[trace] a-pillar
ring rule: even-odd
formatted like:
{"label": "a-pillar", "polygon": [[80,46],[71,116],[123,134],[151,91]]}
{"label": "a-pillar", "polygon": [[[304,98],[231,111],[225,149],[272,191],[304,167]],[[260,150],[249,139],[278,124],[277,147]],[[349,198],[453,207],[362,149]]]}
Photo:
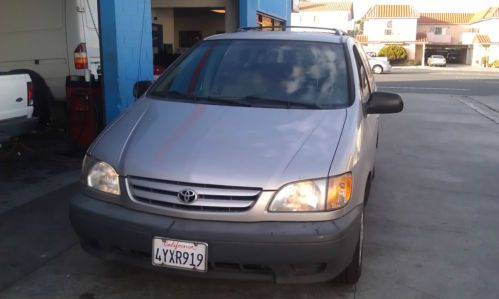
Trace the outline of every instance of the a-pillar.
{"label": "a-pillar", "polygon": [[153,80],[152,35],[151,0],[99,0],[99,10],[101,62],[103,74],[104,104],[105,122],[108,124],[133,103],[133,86],[136,81],[145,80]]}

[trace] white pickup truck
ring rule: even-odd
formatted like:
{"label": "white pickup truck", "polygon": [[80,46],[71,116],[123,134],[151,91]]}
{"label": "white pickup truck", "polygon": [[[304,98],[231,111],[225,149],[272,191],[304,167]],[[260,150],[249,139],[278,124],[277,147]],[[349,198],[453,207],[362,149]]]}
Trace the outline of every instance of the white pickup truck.
{"label": "white pickup truck", "polygon": [[20,136],[31,131],[36,127],[38,122],[37,118],[33,117],[33,88],[31,79],[28,74],[0,74],[0,143],[7,141],[12,137]]}

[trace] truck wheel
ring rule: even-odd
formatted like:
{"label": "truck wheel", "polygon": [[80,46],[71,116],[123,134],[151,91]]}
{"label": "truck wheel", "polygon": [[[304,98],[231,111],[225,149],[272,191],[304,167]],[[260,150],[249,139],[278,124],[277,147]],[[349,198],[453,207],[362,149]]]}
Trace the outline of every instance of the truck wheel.
{"label": "truck wheel", "polygon": [[352,260],[345,270],[339,275],[337,279],[341,282],[345,284],[353,284],[357,283],[361,275],[362,269],[363,242],[364,224],[364,212],[362,211],[360,222],[360,227],[359,238]]}

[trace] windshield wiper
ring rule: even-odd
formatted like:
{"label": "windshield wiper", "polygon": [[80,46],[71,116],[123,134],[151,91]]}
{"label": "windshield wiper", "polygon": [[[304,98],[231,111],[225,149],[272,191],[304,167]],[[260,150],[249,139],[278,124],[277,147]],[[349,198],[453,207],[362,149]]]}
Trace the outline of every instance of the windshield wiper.
{"label": "windshield wiper", "polygon": [[185,94],[174,90],[172,90],[165,93],[160,95],[160,96],[165,97],[172,97],[184,99],[197,100],[197,97],[192,95]]}
{"label": "windshield wiper", "polygon": [[253,106],[251,102],[241,98],[237,98],[217,97],[197,97],[198,100],[203,101],[218,103],[227,104],[234,104],[240,106],[244,106],[248,107]]}
{"label": "windshield wiper", "polygon": [[323,107],[313,103],[292,102],[290,101],[275,99],[264,98],[256,96],[234,97],[214,97],[210,96],[206,97],[202,97],[198,96],[186,94],[173,90],[161,95],[163,97],[170,97],[191,100],[197,103],[202,102],[211,103],[226,104],[230,104],[240,106],[250,107],[260,105],[273,105],[284,106],[289,109],[290,108],[322,109]]}
{"label": "windshield wiper", "polygon": [[256,96],[246,96],[241,99],[245,100],[249,100],[253,102],[253,104],[274,104],[285,105],[287,109],[292,108],[298,108],[317,109],[322,109],[322,107],[318,105],[313,103],[293,102],[284,100],[265,98],[260,97]]}

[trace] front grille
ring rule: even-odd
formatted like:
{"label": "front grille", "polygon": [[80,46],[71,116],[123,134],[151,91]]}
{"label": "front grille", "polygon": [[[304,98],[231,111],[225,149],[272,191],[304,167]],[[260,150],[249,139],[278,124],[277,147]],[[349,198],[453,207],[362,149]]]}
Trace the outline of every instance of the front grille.
{"label": "front grille", "polygon": [[[205,184],[189,183],[138,177],[127,177],[127,182],[131,197],[136,201],[151,205],[169,208],[194,211],[219,212],[242,212],[250,209],[254,204],[258,198],[262,190],[259,188],[226,186]],[[191,203],[186,203],[179,200],[177,196],[179,192],[189,189],[197,192],[197,200]]]}

